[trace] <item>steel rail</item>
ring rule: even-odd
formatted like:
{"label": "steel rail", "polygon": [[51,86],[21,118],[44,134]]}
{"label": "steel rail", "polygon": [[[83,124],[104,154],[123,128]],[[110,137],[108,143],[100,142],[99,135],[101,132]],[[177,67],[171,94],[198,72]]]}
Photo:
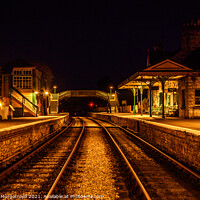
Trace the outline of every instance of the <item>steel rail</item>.
{"label": "steel rail", "polygon": [[[179,168],[183,169],[186,172],[192,176],[200,182],[200,174],[197,173],[192,170],[178,161],[171,157],[154,146],[141,138],[134,134],[134,131],[129,129],[124,128],[112,122],[108,122],[111,124],[115,126],[117,127],[115,128],[119,128],[125,132],[129,134],[141,142],[148,146],[156,152],[157,152],[167,159],[167,160],[175,165]],[[102,121],[104,120],[99,120]]]}
{"label": "steel rail", "polygon": [[52,185],[47,195],[45,195],[45,200],[51,199],[51,196],[54,190],[57,185],[57,184],[62,176],[64,172],[72,157],[77,148],[78,144],[79,144],[83,134],[85,130],[85,125],[84,121],[82,121],[83,123],[82,130],[72,150],[69,156],[63,166],[60,172]]}
{"label": "steel rail", "polygon": [[136,181],[137,185],[138,184],[140,191],[140,196],[143,196],[139,199],[151,200],[151,198],[143,185],[133,168],[128,160],[121,149],[120,148],[117,143],[111,135],[105,126],[104,126],[100,123],[94,119],[93,119],[89,118],[94,121],[102,127],[109,136],[114,144],[116,148],[117,148],[121,155],[128,167]]}
{"label": "steel rail", "polygon": [[[0,181],[7,176],[13,171],[20,167],[22,165],[28,160],[34,156],[35,154],[39,152],[53,141],[69,128],[72,122],[72,120],[69,125],[51,138],[40,146],[38,147],[30,153],[26,155],[21,159],[9,167],[5,170],[0,173]],[[55,134],[56,131],[54,131],[51,135]],[[24,152],[20,152],[20,154],[22,153]],[[27,150],[27,149],[28,148],[24,149]]]}
{"label": "steel rail", "polygon": [[125,129],[122,127],[118,127],[128,133],[134,137],[141,141],[145,144],[150,147],[155,151],[160,153],[160,154],[166,158],[171,162],[177,165],[181,168],[188,172],[188,173],[192,175],[200,181],[200,175],[195,172],[184,165],[182,164],[178,161],[166,154],[160,150],[158,149],[154,146],[142,139],[133,133],[132,132],[132,131]]}

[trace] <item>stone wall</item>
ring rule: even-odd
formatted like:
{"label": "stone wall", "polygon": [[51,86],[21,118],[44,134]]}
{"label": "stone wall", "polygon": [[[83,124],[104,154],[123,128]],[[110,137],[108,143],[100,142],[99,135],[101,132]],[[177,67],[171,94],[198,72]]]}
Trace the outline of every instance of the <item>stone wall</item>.
{"label": "stone wall", "polygon": [[[189,76],[189,77],[184,78],[179,81],[179,85],[178,89],[179,97],[178,99],[179,103],[179,117],[186,118],[200,118],[200,106],[195,105],[195,89],[196,89],[200,90],[200,77],[193,77]],[[183,89],[185,92],[185,107],[183,107],[183,95],[182,97]]]}
{"label": "stone wall", "polygon": [[113,122],[119,125],[127,127],[137,132],[138,135],[148,141],[152,144],[159,148],[178,160],[184,163],[195,170],[200,171],[200,131],[198,131],[187,129],[183,130],[183,128],[176,127],[150,121],[140,120],[122,117],[118,117],[116,116],[99,114],[95,113],[89,114],[93,117],[104,120]]}
{"label": "stone wall", "polygon": [[129,106],[120,106],[120,112],[127,113],[131,113],[131,105],[127,105]]}
{"label": "stone wall", "polygon": [[28,152],[29,151],[33,148],[38,145],[38,142],[41,142],[48,138],[50,134],[54,131],[59,130],[65,123],[69,121],[69,115],[67,114],[68,115],[58,117],[56,118],[45,120],[38,122],[28,123],[30,124],[18,125],[16,129],[16,127],[0,130],[0,164],[0,168],[3,167],[17,157],[22,156],[21,154],[26,148]]}

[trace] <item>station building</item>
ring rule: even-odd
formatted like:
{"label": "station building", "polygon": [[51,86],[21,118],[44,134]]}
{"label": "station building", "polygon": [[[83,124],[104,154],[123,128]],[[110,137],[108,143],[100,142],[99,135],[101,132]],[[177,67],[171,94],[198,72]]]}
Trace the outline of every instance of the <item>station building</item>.
{"label": "station building", "polygon": [[136,113],[138,107],[139,113],[149,113],[150,116],[155,115],[160,115],[164,118],[166,116],[178,116],[184,118],[200,118],[200,43],[200,19],[197,23],[193,23],[184,25],[181,32],[181,49],[177,52],[163,52],[161,46],[156,46],[153,51],[148,51],[147,64],[143,70],[135,73],[118,85],[118,89],[129,89],[133,90],[134,100],[133,112]]}
{"label": "station building", "polygon": [[0,115],[2,119],[12,118],[12,116],[32,116],[45,115],[49,114],[50,99],[49,92],[49,87],[47,83],[42,76],[42,73],[37,66],[30,64],[23,60],[18,60],[1,67],[0,76]]}

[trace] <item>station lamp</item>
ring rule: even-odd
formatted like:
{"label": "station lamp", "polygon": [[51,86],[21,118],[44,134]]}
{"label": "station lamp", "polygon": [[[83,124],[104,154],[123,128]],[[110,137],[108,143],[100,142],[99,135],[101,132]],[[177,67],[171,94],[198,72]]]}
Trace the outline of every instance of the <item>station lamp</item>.
{"label": "station lamp", "polygon": [[0,108],[2,109],[3,104],[0,100]]}

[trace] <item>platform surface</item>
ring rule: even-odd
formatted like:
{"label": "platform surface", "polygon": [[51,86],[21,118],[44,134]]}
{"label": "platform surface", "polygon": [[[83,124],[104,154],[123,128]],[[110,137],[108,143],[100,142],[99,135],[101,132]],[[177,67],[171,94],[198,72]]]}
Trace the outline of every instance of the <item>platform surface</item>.
{"label": "platform surface", "polygon": [[173,125],[171,126],[181,127],[189,129],[197,130],[200,131],[200,119],[186,119],[175,117],[167,117],[163,119],[163,118],[155,116],[151,117],[148,116],[150,115],[144,115],[142,116],[138,114],[134,115],[133,113],[101,113],[101,114],[117,116],[121,117],[137,119],[145,120],[150,121],[156,122],[162,124]]}
{"label": "platform surface", "polygon": [[0,131],[4,130],[5,129],[11,128],[14,129],[15,127],[18,128],[20,124],[21,125],[27,125],[34,122],[38,122],[46,120],[48,120],[62,116],[64,115],[55,114],[57,115],[42,116],[36,117],[18,117],[8,120],[1,120],[0,123]]}

